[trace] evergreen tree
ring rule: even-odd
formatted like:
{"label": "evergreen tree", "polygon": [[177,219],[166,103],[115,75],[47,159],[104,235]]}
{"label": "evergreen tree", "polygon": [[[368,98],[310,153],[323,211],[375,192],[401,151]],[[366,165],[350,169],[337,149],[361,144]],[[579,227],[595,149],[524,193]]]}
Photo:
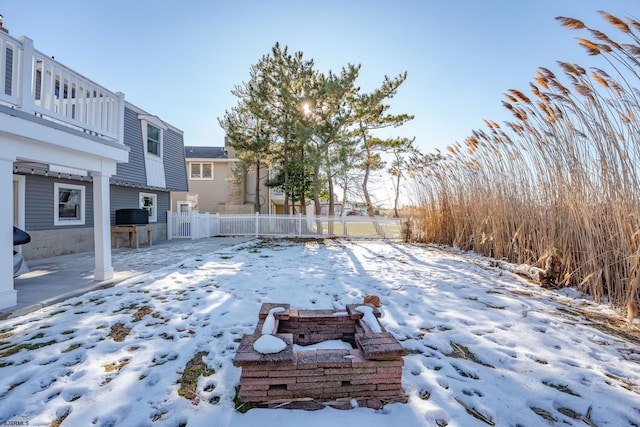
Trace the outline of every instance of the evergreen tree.
{"label": "evergreen tree", "polygon": [[386,75],[381,87],[368,94],[360,94],[354,101],[355,127],[354,132],[360,143],[360,149],[358,155],[359,163],[364,172],[362,186],[363,195],[367,206],[367,212],[370,217],[374,217],[374,210],[368,189],[370,173],[374,170],[385,168],[381,157],[381,153],[389,150],[394,138],[382,139],[373,135],[374,131],[390,127],[398,127],[415,117],[407,114],[394,115],[387,112],[391,105],[385,103],[385,101],[394,97],[399,87],[406,79],[408,73],[404,72],[392,80]]}
{"label": "evergreen tree", "polygon": [[224,117],[219,120],[221,127],[225,130],[229,144],[236,152],[237,157],[240,161],[234,168],[235,176],[244,176],[251,168],[255,166],[255,212],[261,211],[260,197],[260,170],[262,165],[270,163],[270,157],[273,152],[273,143],[271,125],[271,111],[269,107],[269,101],[273,96],[267,75],[270,65],[270,59],[265,56],[256,64],[251,67],[249,81],[235,87],[232,94],[238,97],[238,104],[230,110],[225,111]]}
{"label": "evergreen tree", "polygon": [[[321,74],[317,76],[315,88],[305,106],[305,123],[309,132],[312,151],[314,155],[314,199],[316,206],[316,214],[320,213],[319,195],[323,189],[322,183],[326,184],[329,204],[329,215],[333,217],[335,200],[334,180],[336,173],[347,166],[349,155],[353,150],[354,142],[349,133],[349,126],[353,123],[352,102],[357,90],[355,83],[359,73],[360,67],[349,64],[338,75],[329,71],[328,75]],[[320,176],[320,172],[324,170],[324,180]]]}

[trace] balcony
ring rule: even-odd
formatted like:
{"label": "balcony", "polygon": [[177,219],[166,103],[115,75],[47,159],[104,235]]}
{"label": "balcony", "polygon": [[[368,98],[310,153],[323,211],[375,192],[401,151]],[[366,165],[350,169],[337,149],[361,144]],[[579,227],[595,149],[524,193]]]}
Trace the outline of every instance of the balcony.
{"label": "balcony", "polygon": [[0,105],[26,113],[94,136],[109,142],[123,144],[124,94],[110,91],[87,78],[73,71],[46,55],[34,49],[32,40],[26,37],[14,38],[0,30]]}

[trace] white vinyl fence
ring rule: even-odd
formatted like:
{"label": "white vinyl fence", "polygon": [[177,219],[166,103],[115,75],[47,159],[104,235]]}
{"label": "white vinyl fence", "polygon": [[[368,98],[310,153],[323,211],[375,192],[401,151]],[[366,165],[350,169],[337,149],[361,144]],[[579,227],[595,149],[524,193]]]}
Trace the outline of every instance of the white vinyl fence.
{"label": "white vinyl fence", "polygon": [[401,238],[400,219],[384,217],[355,216],[330,218],[325,216],[293,215],[263,215],[259,214],[239,215],[200,213],[196,211],[185,213],[168,212],[167,213],[167,233],[168,239],[179,238],[196,239],[215,236],[244,236],[315,237],[347,237],[370,238]]}

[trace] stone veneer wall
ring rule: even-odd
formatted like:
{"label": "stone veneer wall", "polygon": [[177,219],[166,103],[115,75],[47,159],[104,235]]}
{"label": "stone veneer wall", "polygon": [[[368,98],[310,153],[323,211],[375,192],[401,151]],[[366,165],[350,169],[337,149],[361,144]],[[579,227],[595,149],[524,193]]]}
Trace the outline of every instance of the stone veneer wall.
{"label": "stone veneer wall", "polygon": [[[406,399],[401,384],[404,348],[383,328],[381,333],[374,333],[361,319],[363,314],[355,310],[358,305],[348,305],[346,310],[291,310],[287,304],[263,304],[259,316],[259,322],[253,335],[244,335],[233,362],[235,366],[242,366],[239,399],[251,404],[266,404],[310,398],[321,401],[333,401],[339,399],[372,399],[397,401]],[[285,307],[286,311],[275,315],[276,323],[273,334],[287,342],[287,349],[275,354],[260,354],[253,349],[253,343],[260,337],[264,320],[273,307]],[[337,339],[349,342],[355,347],[351,350],[337,349],[293,351],[293,344],[306,345]]]}

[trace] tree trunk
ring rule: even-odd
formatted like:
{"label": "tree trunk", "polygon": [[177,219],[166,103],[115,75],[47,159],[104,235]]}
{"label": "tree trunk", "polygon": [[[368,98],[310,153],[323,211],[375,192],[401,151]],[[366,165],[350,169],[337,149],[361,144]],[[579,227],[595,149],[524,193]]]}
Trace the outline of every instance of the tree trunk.
{"label": "tree trunk", "polygon": [[373,218],[374,216],[374,211],[370,196],[368,190],[368,180],[371,168],[370,164],[367,160],[365,163],[365,171],[362,186],[363,193],[367,209],[368,215]]}
{"label": "tree trunk", "polygon": [[394,212],[395,218],[399,218],[398,205],[400,189],[400,185],[401,177],[398,173],[397,177],[395,193],[394,208]]}

